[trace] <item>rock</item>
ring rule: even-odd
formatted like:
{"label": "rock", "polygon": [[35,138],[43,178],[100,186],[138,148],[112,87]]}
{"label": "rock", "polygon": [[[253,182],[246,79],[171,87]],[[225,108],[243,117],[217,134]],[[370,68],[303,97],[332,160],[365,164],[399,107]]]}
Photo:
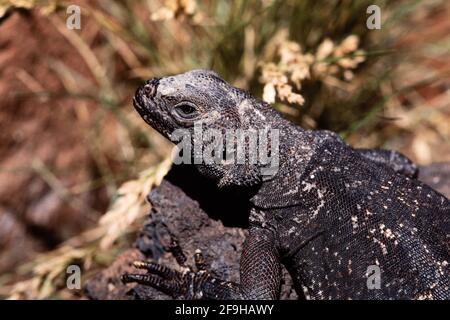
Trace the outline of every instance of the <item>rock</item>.
{"label": "rock", "polygon": [[120,279],[121,274],[125,272],[143,273],[143,270],[137,270],[132,266],[132,262],[138,260],[142,260],[144,257],[140,251],[134,248],[133,249],[129,249],[119,255],[113,264],[101,272],[96,274],[91,280],[87,282],[84,288],[84,291],[88,298],[98,300],[127,300],[134,299],[132,292],[133,288],[137,285],[131,284],[123,284]]}
{"label": "rock", "polygon": [[[196,249],[201,249],[210,271],[219,278],[239,282],[239,262],[246,234],[245,225],[249,207],[243,194],[229,198],[231,190],[225,190],[219,191],[209,182],[187,167],[179,166],[173,168],[161,185],[150,193],[148,198],[153,206],[134,245],[145,258],[161,263],[173,268],[177,267],[176,261],[167,250],[170,240],[170,234],[174,234],[188,259],[187,265],[194,266],[193,256]],[[117,292],[105,292],[112,282],[111,277],[116,276],[118,280],[121,273],[128,269],[132,259],[128,259],[129,254],[127,250],[112,266],[101,272],[87,283],[85,287],[88,297],[98,299],[168,299],[171,298],[149,287],[136,285],[128,291],[113,281]],[[287,284],[283,286],[283,299],[293,299],[297,298],[286,271],[284,271]]]}

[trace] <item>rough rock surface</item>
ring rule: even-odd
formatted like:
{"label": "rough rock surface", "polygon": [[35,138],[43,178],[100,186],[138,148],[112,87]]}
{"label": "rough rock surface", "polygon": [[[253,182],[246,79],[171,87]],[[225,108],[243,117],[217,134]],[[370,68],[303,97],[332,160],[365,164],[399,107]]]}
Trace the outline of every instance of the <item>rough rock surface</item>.
{"label": "rough rock surface", "polygon": [[[236,202],[230,201],[224,202],[219,200],[219,192],[209,185],[209,182],[187,167],[174,167],[161,185],[150,193],[148,197],[152,207],[139,236],[134,245],[136,249],[130,249],[119,256],[115,263],[88,281],[85,286],[86,295],[93,299],[169,299],[169,297],[149,287],[138,285],[125,285],[120,283],[120,275],[131,268],[131,263],[144,257],[157,261],[171,267],[177,267],[175,260],[167,250],[170,240],[169,231],[176,236],[188,259],[187,265],[194,266],[193,257],[195,249],[201,249],[211,271],[221,278],[233,281],[239,281],[239,261],[246,232],[244,219],[240,219],[240,215],[245,216],[245,205],[238,195]],[[285,271],[282,299],[296,299],[297,297],[286,271]],[[205,212],[214,212],[214,216],[209,215]],[[226,195],[228,190],[223,190]]]}

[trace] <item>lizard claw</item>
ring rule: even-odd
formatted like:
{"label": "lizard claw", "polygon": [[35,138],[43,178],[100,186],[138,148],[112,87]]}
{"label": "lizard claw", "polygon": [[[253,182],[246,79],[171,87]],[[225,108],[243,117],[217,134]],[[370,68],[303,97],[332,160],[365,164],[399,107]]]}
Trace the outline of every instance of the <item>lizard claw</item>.
{"label": "lizard claw", "polygon": [[185,266],[186,258],[177,242],[173,241],[173,248],[176,250],[171,251],[174,255],[178,263],[181,267],[182,271],[177,271],[160,264],[146,261],[137,261],[133,262],[133,266],[138,269],[143,269],[147,271],[147,274],[140,274],[126,273],[122,275],[121,279],[123,283],[138,283],[143,285],[150,286],[167,294],[175,298],[186,299],[199,299],[203,297],[202,288],[203,284],[211,278],[210,274],[206,269],[206,263],[201,251],[197,249],[194,255],[194,260],[197,271],[193,271],[193,269]]}
{"label": "lizard claw", "polygon": [[198,271],[205,271],[207,268],[206,262],[203,255],[201,250],[199,249],[198,248],[195,252],[194,256],[194,260],[196,267]]}
{"label": "lizard claw", "polygon": [[142,261],[136,261],[132,263],[134,267],[140,269],[144,269],[153,274],[166,278],[175,278],[178,276],[177,272],[165,266],[155,263],[148,262]]}
{"label": "lizard claw", "polygon": [[152,287],[178,299],[199,299],[203,297],[202,288],[203,284],[210,278],[210,274],[206,270],[194,271],[190,268],[184,268],[184,271],[179,272],[162,265],[154,263],[150,263],[142,261],[138,261],[133,263],[136,268],[148,270],[146,274],[138,274],[126,273],[122,275],[121,279],[123,283],[137,283]]}
{"label": "lizard claw", "polygon": [[170,244],[167,246],[165,246],[165,250],[172,253],[173,256],[177,262],[180,266],[184,267],[187,260],[186,256],[183,251],[183,250],[179,244],[179,242],[177,238],[168,230],[169,231],[170,239]]}
{"label": "lizard claw", "polygon": [[180,290],[179,283],[176,282],[178,281],[168,280],[152,274],[134,274],[126,273],[121,276],[121,281],[126,284],[127,283],[137,283],[153,287],[167,294],[174,296],[181,293]]}

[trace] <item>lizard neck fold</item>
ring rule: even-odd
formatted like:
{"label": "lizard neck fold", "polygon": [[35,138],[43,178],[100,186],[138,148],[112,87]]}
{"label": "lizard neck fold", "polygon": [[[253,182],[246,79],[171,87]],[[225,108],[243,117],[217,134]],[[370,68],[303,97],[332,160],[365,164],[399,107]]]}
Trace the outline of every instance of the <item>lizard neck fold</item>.
{"label": "lizard neck fold", "polygon": [[[257,193],[251,200],[256,207],[265,208],[273,208],[297,205],[299,200],[298,193],[298,186],[302,176],[310,160],[313,156],[315,151],[315,136],[311,131],[300,129],[288,123],[288,125],[283,125],[279,128],[280,132],[279,163],[278,172],[274,175],[265,179],[262,183]],[[285,188],[288,186],[293,186],[290,188]]]}
{"label": "lizard neck fold", "polygon": [[[236,93],[241,95],[237,110],[239,121],[239,129],[248,130],[265,131],[269,132],[270,139],[277,138],[276,149],[271,144],[270,158],[276,158],[276,164],[263,165],[260,163],[256,165],[232,166],[226,170],[225,176],[219,183],[225,181],[227,185],[245,185],[254,186],[259,183],[258,192],[251,199],[255,206],[263,208],[271,208],[297,204],[299,198],[297,189],[302,175],[313,154],[318,143],[317,139],[318,135],[295,125],[290,122],[268,104],[246,95],[242,95],[241,90]],[[270,135],[275,131],[277,131],[275,136]],[[286,186],[293,186],[287,189]]]}

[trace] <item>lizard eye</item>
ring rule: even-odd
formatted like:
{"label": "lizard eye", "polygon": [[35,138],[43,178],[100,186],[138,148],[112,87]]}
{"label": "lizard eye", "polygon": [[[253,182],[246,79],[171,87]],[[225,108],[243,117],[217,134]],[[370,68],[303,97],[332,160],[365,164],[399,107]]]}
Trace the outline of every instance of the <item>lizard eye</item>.
{"label": "lizard eye", "polygon": [[173,111],[175,115],[183,119],[192,119],[198,116],[199,113],[196,106],[191,103],[185,102],[183,102],[175,106]]}

